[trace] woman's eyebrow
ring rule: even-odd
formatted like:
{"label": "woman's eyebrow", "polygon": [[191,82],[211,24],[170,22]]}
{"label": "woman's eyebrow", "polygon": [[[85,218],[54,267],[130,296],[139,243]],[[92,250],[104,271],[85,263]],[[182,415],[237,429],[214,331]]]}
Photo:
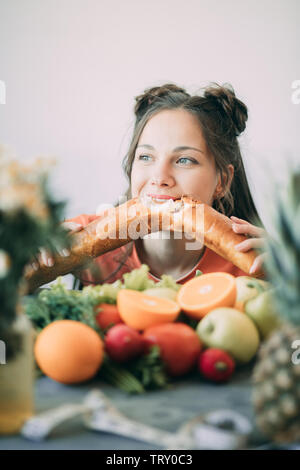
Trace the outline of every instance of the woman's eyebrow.
{"label": "woman's eyebrow", "polygon": [[[177,152],[187,150],[193,150],[197,151],[201,153],[205,153],[201,150],[193,147],[185,146],[180,146],[173,149],[173,152]],[[151,150],[155,150],[156,149],[152,146],[148,144],[141,144],[143,145],[138,145],[137,148],[142,147],[143,147],[147,148]]]}

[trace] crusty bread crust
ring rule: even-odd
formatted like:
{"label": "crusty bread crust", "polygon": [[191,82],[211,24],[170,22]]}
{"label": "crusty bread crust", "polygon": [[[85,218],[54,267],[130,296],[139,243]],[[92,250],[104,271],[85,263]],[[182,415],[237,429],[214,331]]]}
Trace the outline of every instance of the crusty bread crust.
{"label": "crusty bread crust", "polygon": [[[94,258],[153,232],[169,229],[173,231],[183,230],[180,220],[173,212],[155,206],[155,211],[150,205],[146,205],[137,197],[118,206],[108,209],[96,219],[78,232],[71,235],[72,245],[70,256],[64,257],[54,253],[54,266],[50,267],[42,265],[36,272],[31,266],[26,266],[25,275],[28,293],[33,292],[37,287],[52,281],[56,278],[83,268]],[[205,243],[204,245],[248,274],[250,269],[257,254],[253,249],[245,253],[235,250],[234,246],[249,237],[235,233],[232,229],[232,221],[227,217],[221,214],[211,207],[198,200],[184,196],[180,199],[182,207],[181,211],[184,217],[184,231],[195,235],[195,239]],[[196,218],[196,209],[202,207],[205,223],[201,225]],[[265,274],[261,271],[252,276],[260,277]],[[165,215],[169,216],[167,223]]]}
{"label": "crusty bread crust", "polygon": [[[140,203],[139,198],[134,198],[118,206],[108,209],[100,216],[77,233],[70,235],[72,243],[71,252],[69,256],[63,257],[58,254],[53,253],[54,264],[51,268],[42,264],[36,272],[31,266],[27,266],[25,272],[25,279],[27,283],[27,292],[31,293],[40,286],[55,280],[58,276],[62,276],[87,267],[88,263],[94,258],[124,245],[138,237],[134,238],[134,232],[140,231],[140,237],[141,237],[151,232],[151,210]],[[161,215],[158,218],[158,227],[161,228]],[[137,230],[130,231],[130,227]]]}
{"label": "crusty bread crust", "polygon": [[[255,250],[252,249],[246,252],[241,252],[235,249],[235,246],[250,237],[244,235],[235,233],[232,228],[233,223],[230,218],[220,213],[210,206],[190,197],[183,197],[182,199],[184,203],[195,207],[199,204],[203,204],[204,226],[204,234],[198,234],[203,241],[204,245],[248,274],[253,263],[258,254]],[[265,273],[261,270],[251,275],[253,277],[263,277]],[[193,232],[197,233],[195,228],[195,224],[193,222]]]}

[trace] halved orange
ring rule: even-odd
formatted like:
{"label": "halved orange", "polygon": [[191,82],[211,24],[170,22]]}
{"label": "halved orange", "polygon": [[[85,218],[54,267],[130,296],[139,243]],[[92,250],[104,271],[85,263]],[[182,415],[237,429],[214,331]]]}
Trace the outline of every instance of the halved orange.
{"label": "halved orange", "polygon": [[177,302],[169,299],[155,297],[145,294],[142,292],[129,289],[122,289],[118,292],[117,299],[117,306],[122,320],[129,326],[138,330],[143,330],[151,326],[174,321],[177,317],[180,311],[180,307]]}
{"label": "halved orange", "polygon": [[225,272],[212,272],[214,273],[203,274],[188,281],[179,289],[177,296],[177,302],[185,313],[193,318],[200,319],[212,310],[218,307],[233,307],[236,299],[237,292],[235,278],[233,275]]}

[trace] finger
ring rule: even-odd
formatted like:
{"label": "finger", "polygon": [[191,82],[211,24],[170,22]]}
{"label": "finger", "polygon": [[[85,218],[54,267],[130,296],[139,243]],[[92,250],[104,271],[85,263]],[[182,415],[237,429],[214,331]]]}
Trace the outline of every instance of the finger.
{"label": "finger", "polygon": [[239,217],[231,216],[230,219],[232,219],[234,221],[244,223],[248,223],[246,220],[238,218]]}
{"label": "finger", "polygon": [[34,258],[29,265],[34,271],[37,271],[39,268],[40,267],[39,264],[38,260]]}
{"label": "finger", "polygon": [[232,228],[235,233],[247,234],[252,236],[259,237],[264,237],[266,234],[265,230],[259,227],[257,227],[249,223],[241,224],[243,223],[239,224],[233,223]]}
{"label": "finger", "polygon": [[82,230],[83,227],[82,224],[80,224],[73,222],[64,222],[61,224],[63,227],[64,228],[72,233],[78,232],[78,231]]}
{"label": "finger", "polygon": [[250,269],[249,273],[252,274],[258,271],[262,268],[264,262],[267,256],[266,252],[256,257]]}
{"label": "finger", "polygon": [[245,240],[242,242],[234,246],[237,251],[245,252],[251,249],[259,248],[263,248],[265,244],[265,242],[263,239],[257,238],[252,238]]}
{"label": "finger", "polygon": [[63,257],[68,257],[70,254],[70,250],[66,248],[62,248],[64,249],[57,249],[58,254]]}
{"label": "finger", "polygon": [[48,251],[43,248],[40,248],[40,254],[38,257],[39,264],[42,266],[43,265],[49,267],[53,266],[54,265],[54,261],[53,257]]}

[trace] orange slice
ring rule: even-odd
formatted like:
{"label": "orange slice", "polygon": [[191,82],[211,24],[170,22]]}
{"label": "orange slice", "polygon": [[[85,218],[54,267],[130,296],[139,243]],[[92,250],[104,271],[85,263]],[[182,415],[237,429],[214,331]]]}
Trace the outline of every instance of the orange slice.
{"label": "orange slice", "polygon": [[170,299],[160,298],[148,295],[141,292],[129,289],[123,289],[118,292],[117,299],[117,306],[122,320],[129,326],[138,330],[143,330],[151,326],[174,321],[177,317],[180,311],[178,303]]}
{"label": "orange slice", "polygon": [[200,319],[212,310],[218,307],[232,307],[235,303],[237,292],[235,278],[233,275],[225,272],[215,272],[211,273],[205,274],[196,277],[186,282],[179,290],[177,296],[177,302],[185,313],[193,318]]}

